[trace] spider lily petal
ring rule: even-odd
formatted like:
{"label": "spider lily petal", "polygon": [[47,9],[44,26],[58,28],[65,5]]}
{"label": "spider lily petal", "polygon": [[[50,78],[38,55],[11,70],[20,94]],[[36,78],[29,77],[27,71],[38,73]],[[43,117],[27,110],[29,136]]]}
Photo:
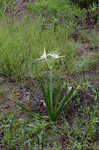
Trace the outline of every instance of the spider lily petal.
{"label": "spider lily petal", "polygon": [[68,92],[69,91],[73,88],[69,86],[67,88]]}
{"label": "spider lily petal", "polygon": [[39,58],[43,59],[46,59],[47,57],[47,55],[45,50],[44,48],[44,52],[43,55]]}
{"label": "spider lily petal", "polygon": [[57,54],[49,54],[46,56],[50,56],[57,59],[59,58],[66,57],[64,56],[60,56]]}
{"label": "spider lily petal", "polygon": [[36,61],[43,60],[43,59],[47,59],[47,55],[45,50],[44,48],[44,52],[40,58],[36,59]]}

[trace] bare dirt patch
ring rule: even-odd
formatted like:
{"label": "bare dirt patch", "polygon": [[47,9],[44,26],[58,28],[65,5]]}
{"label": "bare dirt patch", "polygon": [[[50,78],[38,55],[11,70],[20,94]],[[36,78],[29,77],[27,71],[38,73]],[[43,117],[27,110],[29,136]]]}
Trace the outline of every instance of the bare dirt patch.
{"label": "bare dirt patch", "polygon": [[1,90],[0,95],[0,110],[1,112],[5,110],[10,110],[11,112],[12,108],[13,110],[15,106],[14,102],[17,98],[15,94],[15,90],[17,89],[17,84],[10,81],[5,77],[1,76],[0,77],[0,92]]}

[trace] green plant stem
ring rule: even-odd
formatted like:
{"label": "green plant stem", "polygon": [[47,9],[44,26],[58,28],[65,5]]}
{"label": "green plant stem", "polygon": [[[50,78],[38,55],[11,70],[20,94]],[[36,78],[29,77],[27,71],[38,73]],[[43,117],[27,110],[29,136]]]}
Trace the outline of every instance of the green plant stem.
{"label": "green plant stem", "polygon": [[52,66],[50,66],[49,71],[49,79],[50,79],[49,83],[50,81],[49,85],[50,97],[50,110],[53,111],[53,88],[52,79],[53,81],[52,72]]}

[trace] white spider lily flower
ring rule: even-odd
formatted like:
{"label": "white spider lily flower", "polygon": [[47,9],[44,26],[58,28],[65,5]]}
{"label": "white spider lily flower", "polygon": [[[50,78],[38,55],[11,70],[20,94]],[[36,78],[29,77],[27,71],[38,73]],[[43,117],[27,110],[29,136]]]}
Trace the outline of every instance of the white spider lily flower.
{"label": "white spider lily flower", "polygon": [[58,56],[60,55],[53,53],[52,55],[51,53],[47,54],[45,50],[45,49],[44,47],[44,52],[40,58],[35,60],[37,61],[42,60],[46,60],[47,63],[47,58],[48,56],[52,57],[56,59],[66,57],[64,56]]}
{"label": "white spider lily flower", "polygon": [[59,58],[66,57],[64,56],[60,56],[57,54],[49,54],[46,56],[50,56],[57,59]]}

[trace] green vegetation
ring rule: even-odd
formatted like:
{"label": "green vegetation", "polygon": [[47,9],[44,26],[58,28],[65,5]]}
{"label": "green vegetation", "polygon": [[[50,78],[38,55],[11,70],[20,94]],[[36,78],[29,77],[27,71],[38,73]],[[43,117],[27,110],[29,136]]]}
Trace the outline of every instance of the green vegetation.
{"label": "green vegetation", "polygon": [[[20,149],[23,149],[27,147],[27,148],[35,150],[35,149],[39,150],[40,149],[48,149],[59,150],[68,148],[68,150],[71,150],[75,148],[78,150],[81,149],[86,149],[89,147],[95,149],[97,145],[94,142],[94,140],[98,134],[99,130],[98,128],[99,126],[98,121],[99,117],[99,113],[98,108],[99,107],[98,98],[96,94],[98,89],[92,88],[94,92],[94,98],[93,105],[88,106],[88,105],[86,101],[88,101],[83,99],[83,103],[81,103],[81,99],[79,99],[80,94],[80,92],[76,98],[76,102],[71,102],[65,110],[64,108],[64,112],[60,119],[55,122],[51,122],[48,118],[47,116],[36,115],[36,113],[33,114],[35,115],[32,115],[31,119],[26,118],[18,119],[18,118],[17,114],[19,110],[15,113],[13,111],[13,115],[10,111],[10,113],[6,112],[0,115],[0,137],[2,137],[0,140],[0,144],[3,143],[3,148],[7,148],[15,149],[16,147]],[[74,112],[70,112],[71,116],[69,116],[68,111],[71,109],[73,111],[72,108],[74,108],[75,107],[79,107],[79,110],[78,108],[74,114]],[[70,118],[73,117],[73,120]],[[67,121],[69,120],[70,122]]]}
{"label": "green vegetation", "polygon": [[[38,20],[34,23],[30,22],[29,24],[25,23],[26,22],[19,24],[21,23],[16,23],[13,25],[11,24],[9,25],[3,22],[3,27],[1,22],[0,29],[1,42],[0,53],[3,55],[0,55],[0,71],[4,73],[9,76],[12,76],[16,78],[21,78],[21,77],[30,73],[32,73],[33,69],[35,70],[35,66],[37,66],[33,64],[33,61],[40,56],[44,48],[45,47],[48,52],[55,51],[61,53],[65,56],[66,56],[66,61],[68,60],[67,64],[68,62],[67,71],[71,67],[75,60],[74,56],[75,56],[79,49],[79,43],[76,44],[73,40],[72,40],[68,42],[68,32],[64,32],[65,28],[64,25],[62,28],[58,27],[57,26],[57,30],[56,34],[54,34],[53,27],[49,27],[48,30],[41,31],[41,27],[42,23],[40,18],[38,22]],[[39,67],[37,68],[41,69],[43,68]],[[5,31],[5,35],[4,33]]]}
{"label": "green vegetation", "polygon": [[13,5],[15,1],[16,0],[0,0],[0,16],[1,16],[5,15],[5,11],[6,13],[9,9],[12,10],[14,8]]}
{"label": "green vegetation", "polygon": [[[26,2],[22,1],[8,0],[1,0],[0,3],[1,8],[0,11],[0,149],[5,150],[13,150],[17,149],[22,150],[52,150],[98,150],[99,144],[99,74],[99,14],[98,16],[99,10],[98,6],[94,3],[98,1],[76,1],[73,3],[68,0],[27,0]],[[44,61],[48,64],[46,65],[43,61]],[[57,60],[57,58],[62,58]],[[44,54],[42,54],[44,50]]]}
{"label": "green vegetation", "polygon": [[89,7],[96,3],[98,3],[98,1],[96,0],[75,0],[75,3],[78,4],[79,7],[84,8],[91,8]]}
{"label": "green vegetation", "polygon": [[[28,23],[27,24],[27,19],[24,21],[20,23],[16,21],[16,23],[12,22],[14,21],[10,19],[8,19],[8,23],[3,19],[0,24],[0,54],[1,52],[0,59],[0,72],[4,73],[5,74],[9,77],[11,77],[15,79],[20,79],[24,77],[25,76],[37,76],[37,72],[45,68],[39,64],[35,64],[34,61],[36,59],[41,55],[44,49],[45,48],[47,52],[55,52],[61,54],[65,56],[64,60],[62,62],[62,66],[60,67],[65,73],[68,72],[80,71],[83,67],[84,70],[88,70],[89,67],[93,65],[97,64],[98,60],[99,53],[98,52],[94,54],[91,58],[83,53],[81,54],[80,49],[81,45],[80,41],[76,42],[71,38],[69,38],[73,31],[74,25],[71,21],[67,26],[67,24],[57,25],[55,33],[54,30],[54,24],[45,25],[45,28],[42,32],[42,27],[43,23],[41,18],[38,18],[38,20],[32,21],[28,21]],[[94,47],[97,45],[98,41],[99,35],[94,31],[90,33],[84,31],[80,33],[79,38],[88,42]],[[55,66],[58,67],[59,63]],[[85,58],[86,56],[86,59],[82,59]],[[79,57],[80,54],[81,56]],[[82,64],[79,63],[81,62]]]}

